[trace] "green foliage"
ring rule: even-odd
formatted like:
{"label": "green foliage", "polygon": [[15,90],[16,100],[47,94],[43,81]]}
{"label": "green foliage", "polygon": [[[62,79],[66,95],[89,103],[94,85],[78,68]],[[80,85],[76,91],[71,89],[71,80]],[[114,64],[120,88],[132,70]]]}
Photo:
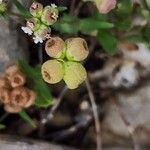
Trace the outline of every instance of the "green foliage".
{"label": "green foliage", "polygon": [[24,111],[18,113],[21,118],[30,125],[34,128],[36,128],[36,124],[35,123],[29,115]]}
{"label": "green foliage", "polygon": [[24,17],[25,18],[31,18],[32,16],[28,10],[17,0],[12,0],[15,5],[20,13],[20,15]]}
{"label": "green foliage", "polygon": [[18,61],[20,62],[18,64],[21,70],[27,77],[27,82],[28,86],[32,89],[37,93],[37,97],[35,103],[36,106],[39,107],[43,107],[45,108],[53,104],[53,99],[51,94],[47,85],[43,80],[41,74],[40,67],[33,68],[29,65],[26,63],[22,61]]}
{"label": "green foliage", "polygon": [[100,44],[101,44],[103,48],[107,53],[112,55],[116,53],[117,47],[117,40],[112,34],[107,31],[100,31],[97,37]]}
{"label": "green foliage", "polygon": [[2,124],[0,124],[0,130],[2,130],[6,128],[6,126]]}

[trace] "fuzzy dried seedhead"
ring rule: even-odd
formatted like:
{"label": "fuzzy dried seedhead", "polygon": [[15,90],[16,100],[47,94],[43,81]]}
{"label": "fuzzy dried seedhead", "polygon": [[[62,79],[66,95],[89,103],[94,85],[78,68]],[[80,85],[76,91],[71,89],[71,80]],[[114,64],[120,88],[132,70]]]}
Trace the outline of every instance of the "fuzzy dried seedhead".
{"label": "fuzzy dried seedhead", "polygon": [[45,48],[46,52],[50,57],[57,58],[63,57],[63,52],[65,45],[65,43],[61,38],[57,37],[52,37],[54,38],[50,38],[46,43]]}
{"label": "fuzzy dried seedhead", "polygon": [[17,65],[10,65],[10,67],[9,65],[5,71],[6,75],[11,76],[17,72],[18,70],[19,72],[19,69]]}
{"label": "fuzzy dried seedhead", "polygon": [[24,74],[19,71],[17,72],[11,76],[10,75],[8,79],[12,88],[17,88],[15,87],[23,86],[26,82],[26,78]]}
{"label": "fuzzy dried seedhead", "polygon": [[10,86],[9,81],[4,77],[0,77],[0,89],[3,88],[8,88],[9,90]]}
{"label": "fuzzy dried seedhead", "polygon": [[6,88],[0,88],[0,99],[3,104],[8,104],[10,101],[10,90]]}

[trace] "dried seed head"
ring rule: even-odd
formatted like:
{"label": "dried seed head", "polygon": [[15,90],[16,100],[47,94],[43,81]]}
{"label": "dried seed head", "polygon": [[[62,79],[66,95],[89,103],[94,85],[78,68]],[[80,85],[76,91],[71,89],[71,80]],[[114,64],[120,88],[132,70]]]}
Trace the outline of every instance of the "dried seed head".
{"label": "dried seed head", "polygon": [[27,108],[31,106],[33,104],[34,104],[36,97],[36,93],[33,91],[28,89],[28,100],[24,107]]}
{"label": "dried seed head", "polygon": [[39,37],[43,39],[41,40],[44,40],[50,38],[51,29],[48,27],[44,25],[43,26],[42,24],[38,30],[34,32],[35,37]]}
{"label": "dried seed head", "polygon": [[10,88],[10,87],[9,83],[7,79],[3,77],[0,77],[0,89],[3,88]]}
{"label": "dried seed head", "polygon": [[10,90],[5,88],[0,88],[0,98],[2,103],[7,104],[10,102]]}
{"label": "dried seed head", "polygon": [[86,70],[85,69],[80,63],[76,62],[66,62],[65,65],[65,71],[64,78],[63,78],[69,89],[74,89],[78,87],[84,80],[85,82],[85,80],[87,76]]}
{"label": "dried seed head", "polygon": [[47,26],[54,24],[57,20],[58,16],[58,12],[59,13],[57,9],[50,6],[46,6],[44,9],[41,19],[44,24],[49,25]]}
{"label": "dried seed head", "polygon": [[23,86],[25,84],[26,80],[26,78],[24,74],[19,71],[17,72],[11,76],[9,76],[8,80],[9,80],[11,87],[15,88],[21,86]]}
{"label": "dried seed head", "polygon": [[22,111],[22,107],[11,105],[13,104],[7,103],[9,104],[4,105],[4,108],[6,112],[11,113],[17,113]]}
{"label": "dried seed head", "polygon": [[57,58],[63,58],[64,57],[64,53],[65,43],[61,38],[57,37],[52,37],[54,38],[50,38],[46,43],[45,48],[46,52],[50,57]]}
{"label": "dried seed head", "polygon": [[42,4],[37,2],[33,2],[33,3],[30,8],[30,12],[33,16],[38,18],[41,17],[43,10],[43,5]]}
{"label": "dried seed head", "polygon": [[17,72],[18,70],[19,72],[19,69],[17,65],[12,65],[8,67],[5,72],[6,72],[6,75],[11,76]]}
{"label": "dried seed head", "polygon": [[11,104],[15,106],[22,107],[24,107],[28,101],[29,96],[28,93],[28,89],[27,89],[24,87],[17,87],[19,88],[14,88],[11,92]]}
{"label": "dried seed head", "polygon": [[45,62],[42,66],[42,70],[41,70],[43,78],[45,81],[51,84],[57,83],[62,80],[64,73],[64,69],[62,63],[56,60],[49,60]]}
{"label": "dried seed head", "polygon": [[84,39],[80,38],[71,38],[67,40],[66,43],[66,55],[68,59],[68,60],[75,61],[81,61],[85,59],[88,55],[89,54],[89,50],[87,44],[87,43]]}

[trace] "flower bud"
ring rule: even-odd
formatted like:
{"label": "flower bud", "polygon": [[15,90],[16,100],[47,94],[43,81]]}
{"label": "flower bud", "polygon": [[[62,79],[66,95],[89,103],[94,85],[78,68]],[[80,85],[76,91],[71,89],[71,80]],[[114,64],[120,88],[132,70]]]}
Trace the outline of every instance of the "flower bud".
{"label": "flower bud", "polygon": [[87,44],[85,40],[81,38],[71,38],[67,40],[66,41],[66,58],[67,56],[68,60],[75,61],[81,61],[83,60],[88,56],[89,52]]}
{"label": "flower bud", "polygon": [[47,26],[54,24],[57,20],[58,16],[58,12],[59,13],[57,9],[50,6],[46,6],[44,9],[41,19],[44,24],[49,25]]}
{"label": "flower bud", "polygon": [[95,0],[96,5],[100,13],[106,14],[116,7],[117,1],[115,0]]}
{"label": "flower bud", "polygon": [[26,80],[26,78],[24,74],[19,71],[17,72],[11,76],[8,77],[8,79],[12,88],[17,88],[15,87],[23,86],[25,84]]}
{"label": "flower bud", "polygon": [[12,104],[8,103],[9,104],[4,105],[4,108],[6,112],[11,113],[17,113],[22,111],[22,107],[16,106]]}
{"label": "flower bud", "polygon": [[42,4],[37,2],[33,2],[30,8],[30,13],[35,17],[40,18],[42,14],[43,10],[43,5]]}
{"label": "flower bud", "polygon": [[65,65],[65,71],[64,78],[63,78],[69,89],[74,89],[78,87],[84,80],[85,82],[85,80],[87,76],[86,70],[85,69],[80,63],[76,62],[66,62]]}
{"label": "flower bud", "polygon": [[45,48],[46,52],[50,57],[57,58],[63,58],[64,56],[65,51],[64,53],[65,43],[61,38],[57,37],[52,37],[54,38],[50,38],[46,43]]}
{"label": "flower bud", "polygon": [[44,25],[41,25],[39,29],[38,30],[34,32],[35,37],[39,37],[43,40],[48,39],[46,38],[50,38],[50,34],[51,30],[50,28]]}
{"label": "flower bud", "polygon": [[7,9],[7,4],[3,2],[1,2],[0,5],[0,15],[4,15],[6,13]]}
{"label": "flower bud", "polygon": [[56,60],[49,60],[45,62],[42,66],[41,72],[42,72],[43,79],[47,82],[51,84],[57,83],[62,80],[64,74],[64,70],[63,65],[62,63]]}
{"label": "flower bud", "polygon": [[33,31],[35,31],[39,29],[41,25],[39,20],[35,18],[30,18],[32,19],[27,20],[26,26],[28,27]]}

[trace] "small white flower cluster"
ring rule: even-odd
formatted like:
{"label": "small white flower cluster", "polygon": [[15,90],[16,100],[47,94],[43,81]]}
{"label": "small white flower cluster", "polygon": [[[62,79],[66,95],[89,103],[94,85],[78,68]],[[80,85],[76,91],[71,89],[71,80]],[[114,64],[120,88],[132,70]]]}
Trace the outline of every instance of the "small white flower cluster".
{"label": "small white flower cluster", "polygon": [[[42,4],[35,2],[31,5],[30,10],[31,15],[32,13],[33,19],[32,17],[33,22],[29,20],[28,19],[27,24],[26,26],[22,26],[21,28],[24,32],[25,33],[29,35],[34,35],[33,37],[34,43],[43,43],[44,40],[50,38],[50,28],[49,26],[53,24],[57,21],[58,15],[58,10],[56,8],[58,7],[54,4],[51,4],[51,6],[46,6],[44,9]],[[38,21],[39,20],[41,21]]]}

